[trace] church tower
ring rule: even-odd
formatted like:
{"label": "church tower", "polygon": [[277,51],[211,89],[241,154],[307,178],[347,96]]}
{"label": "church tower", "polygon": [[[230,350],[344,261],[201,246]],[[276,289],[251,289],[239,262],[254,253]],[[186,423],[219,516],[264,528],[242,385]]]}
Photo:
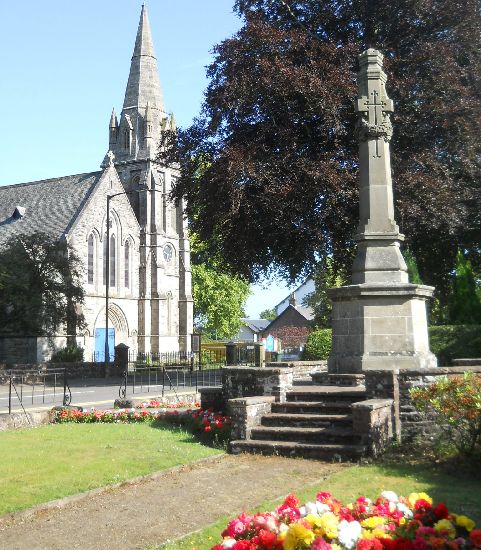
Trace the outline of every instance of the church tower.
{"label": "church tower", "polygon": [[156,159],[163,129],[176,129],[173,115],[166,114],[146,5],[142,8],[123,105],[119,120],[113,110],[109,125],[109,148],[115,155],[114,163],[126,191],[131,192],[130,199],[141,228],[139,292],[139,323],[138,348],[140,352],[159,352],[190,349],[190,336],[192,332],[193,312],[191,285],[190,250],[182,203],[176,207],[167,197],[178,174],[177,168],[160,166]]}

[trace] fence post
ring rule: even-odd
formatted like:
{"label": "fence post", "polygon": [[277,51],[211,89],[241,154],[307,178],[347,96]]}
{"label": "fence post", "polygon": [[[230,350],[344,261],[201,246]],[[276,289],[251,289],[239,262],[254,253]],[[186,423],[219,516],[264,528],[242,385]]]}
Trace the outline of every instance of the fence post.
{"label": "fence post", "polygon": [[264,345],[261,343],[255,343],[254,346],[254,363],[256,367],[261,367],[264,365],[265,359],[265,352]]}
{"label": "fence post", "polygon": [[8,406],[9,410],[9,414],[11,414],[11,403],[12,385],[12,374],[10,374],[9,383],[9,404]]}
{"label": "fence post", "polygon": [[70,389],[68,385],[67,378],[67,369],[65,366],[64,370],[63,391],[63,406],[68,406],[71,402],[71,396],[69,397],[67,393],[67,388],[69,388],[70,393]]}
{"label": "fence post", "polygon": [[235,342],[230,341],[232,342],[229,342],[225,345],[226,349],[226,365],[229,366],[234,366],[238,365],[237,347]]}

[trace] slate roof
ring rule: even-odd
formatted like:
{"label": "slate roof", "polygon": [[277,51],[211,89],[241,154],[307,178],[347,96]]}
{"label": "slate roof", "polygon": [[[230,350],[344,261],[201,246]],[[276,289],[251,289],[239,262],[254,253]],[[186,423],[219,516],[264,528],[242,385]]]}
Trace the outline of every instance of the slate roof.
{"label": "slate roof", "polygon": [[[0,186],[0,244],[20,235],[38,232],[43,232],[55,238],[59,238],[68,231],[103,172],[97,172],[87,173],[7,186]],[[17,211],[13,217],[16,207],[21,207],[25,209],[23,215],[19,216]]]}
{"label": "slate roof", "polygon": [[244,324],[248,327],[254,332],[256,333],[260,332],[264,329],[269,325],[271,321],[270,320],[262,319],[243,319]]}

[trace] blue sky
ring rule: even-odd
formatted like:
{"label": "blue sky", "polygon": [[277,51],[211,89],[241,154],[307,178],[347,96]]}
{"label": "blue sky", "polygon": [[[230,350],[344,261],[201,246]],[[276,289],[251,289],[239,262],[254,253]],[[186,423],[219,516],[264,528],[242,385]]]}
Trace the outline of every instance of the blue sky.
{"label": "blue sky", "polygon": [[[1,68],[0,103],[2,107],[2,141],[0,149],[0,185],[5,185],[97,170],[107,150],[109,117],[113,106],[120,113],[141,7],[141,0],[28,0],[13,2],[2,0],[0,4],[0,19],[3,28],[0,34]],[[236,32],[242,23],[232,11],[233,0],[150,0],[147,4],[167,111],[174,112],[178,125],[185,127],[199,111],[206,86],[205,68],[212,58],[210,51],[213,46]],[[247,315],[255,318],[262,310],[275,305],[289,293],[282,282],[271,282],[267,288],[253,287],[254,292],[247,304]]]}

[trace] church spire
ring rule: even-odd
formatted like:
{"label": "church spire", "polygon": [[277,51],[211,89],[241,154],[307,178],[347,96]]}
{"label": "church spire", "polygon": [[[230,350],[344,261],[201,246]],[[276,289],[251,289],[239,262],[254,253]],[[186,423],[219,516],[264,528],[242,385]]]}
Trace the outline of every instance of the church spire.
{"label": "church spire", "polygon": [[147,12],[147,8],[144,1],[142,8],[132,59],[123,107],[124,111],[130,108],[141,108],[145,109],[148,102],[152,109],[164,110],[163,96],[162,94],[158,72],[157,61],[155,54]]}

